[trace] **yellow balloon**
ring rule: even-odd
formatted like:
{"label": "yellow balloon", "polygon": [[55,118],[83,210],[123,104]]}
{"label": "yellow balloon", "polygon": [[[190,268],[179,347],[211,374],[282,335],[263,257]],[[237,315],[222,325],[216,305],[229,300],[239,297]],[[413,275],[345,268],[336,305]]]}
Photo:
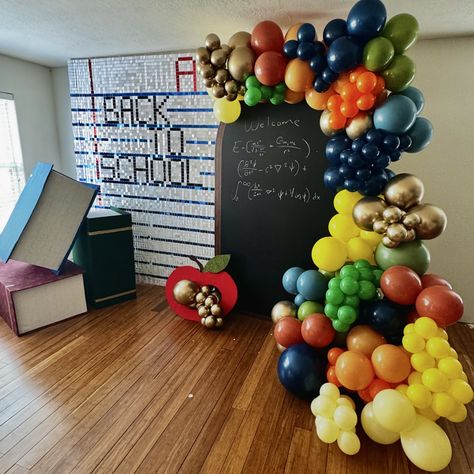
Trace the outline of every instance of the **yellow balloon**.
{"label": "yellow balloon", "polygon": [[334,442],[337,440],[340,430],[334,421],[330,419],[318,416],[316,419],[316,432],[320,440],[324,442],[329,444]]}
{"label": "yellow balloon", "polygon": [[400,437],[399,433],[394,432],[387,430],[380,425],[377,421],[374,415],[373,410],[373,402],[369,402],[363,409],[361,413],[361,420],[362,426],[365,432],[369,438],[376,442],[380,444],[386,445],[395,443]]}
{"label": "yellow balloon", "polygon": [[342,405],[337,407],[333,414],[333,418],[335,422],[341,430],[347,431],[351,430],[356,427],[357,421],[357,415],[354,409]]}
{"label": "yellow balloon", "polygon": [[449,381],[447,376],[437,368],[429,368],[423,372],[422,379],[423,384],[430,390],[433,392],[442,392],[447,390]]}
{"label": "yellow balloon", "polygon": [[347,255],[346,245],[344,243],[333,237],[325,237],[318,240],[313,247],[312,252],[312,259],[316,266],[321,269],[327,271],[335,271],[340,269],[346,261]]}
{"label": "yellow balloon", "polygon": [[373,247],[375,247],[379,244],[382,239],[382,235],[375,232],[369,231],[364,230],[360,229],[360,237],[370,245]]}
{"label": "yellow balloon", "polygon": [[429,407],[422,409],[417,408],[416,411],[419,414],[433,421],[435,421],[439,419],[439,415],[436,414],[431,407],[430,405]]}
{"label": "yellow balloon", "polygon": [[336,400],[336,404],[339,406],[340,405],[344,405],[352,407],[352,409],[354,409],[355,411],[356,406],[354,400],[353,402],[352,398],[347,395],[342,395]]}
{"label": "yellow balloon", "polygon": [[351,192],[347,190],[340,190],[335,196],[333,202],[334,207],[338,213],[352,216],[352,212],[353,208],[358,201],[364,197],[358,192]]}
{"label": "yellow balloon", "polygon": [[337,439],[338,446],[343,453],[347,455],[354,455],[359,452],[361,446],[360,441],[358,437],[355,432],[349,431],[341,431]]}
{"label": "yellow balloon", "polygon": [[214,113],[216,117],[220,122],[227,123],[232,123],[236,121],[239,117],[241,112],[241,103],[237,100],[229,101],[225,98],[221,98],[214,101]]}
{"label": "yellow balloon", "polygon": [[415,328],[413,323],[409,323],[404,327],[403,334],[406,335],[411,334],[415,332]]}
{"label": "yellow balloon", "polygon": [[411,355],[410,359],[412,367],[419,372],[423,372],[428,369],[435,367],[436,363],[434,358],[430,356],[427,352],[423,351]]}
{"label": "yellow balloon", "polygon": [[373,247],[360,237],[354,237],[347,242],[347,250],[348,256],[351,261],[355,261],[360,259],[369,260],[374,257],[373,256],[374,251]]}
{"label": "yellow balloon", "polygon": [[439,471],[445,468],[450,462],[452,455],[452,449],[449,439],[443,429],[433,421],[420,415],[416,415],[416,420],[414,426],[410,429],[406,430],[401,433],[401,441],[402,447],[409,460],[419,468],[431,472]]}
{"label": "yellow balloon", "polygon": [[413,332],[405,335],[402,340],[402,345],[408,352],[413,353],[417,353],[423,351],[425,347],[425,339],[417,333]]}
{"label": "yellow balloon", "polygon": [[473,398],[473,390],[469,384],[465,381],[461,379],[450,380],[449,384],[448,393],[458,402],[463,404],[467,404],[471,402]]}
{"label": "yellow balloon", "polygon": [[329,222],[328,228],[330,235],[342,241],[347,242],[354,237],[357,237],[359,234],[359,229],[353,220],[351,216],[339,214],[334,215]]}
{"label": "yellow balloon", "polygon": [[396,388],[396,390],[400,392],[402,395],[406,396],[408,389],[409,386],[406,384],[399,384]]}
{"label": "yellow balloon", "polygon": [[444,358],[440,359],[438,363],[438,369],[446,375],[450,379],[455,379],[460,378],[462,371],[463,371],[461,363],[455,358],[449,356]]}
{"label": "yellow balloon", "polygon": [[373,400],[373,409],[375,417],[378,423],[387,430],[399,433],[412,427],[414,422],[416,411],[408,399],[408,398],[398,391],[393,389],[386,389],[378,393]]}
{"label": "yellow balloon", "polygon": [[431,407],[436,414],[443,417],[447,417],[452,416],[455,412],[457,408],[457,403],[452,396],[445,392],[439,393],[433,393]]}
{"label": "yellow balloon", "polygon": [[408,387],[406,395],[414,407],[421,409],[427,408],[431,405],[432,401],[432,395],[429,389],[420,383],[413,383]]}
{"label": "yellow balloon", "polygon": [[416,320],[414,324],[415,326],[415,332],[426,339],[436,336],[438,332],[438,327],[435,321],[430,318],[426,317],[421,317]]}
{"label": "yellow balloon", "polygon": [[452,414],[452,415],[448,417],[448,420],[452,422],[459,423],[463,421],[467,418],[467,410],[465,406],[461,403],[457,403],[456,409],[455,410]]}
{"label": "yellow balloon", "polygon": [[335,384],[327,382],[328,383],[324,383],[320,388],[320,392],[319,390],[320,395],[324,395],[332,399],[337,401],[338,400],[340,396],[340,392],[338,388]]}
{"label": "yellow balloon", "polygon": [[334,399],[329,397],[326,395],[321,395],[315,398],[311,404],[311,410],[314,416],[320,416],[328,418],[332,418],[334,411],[336,408],[336,403]]}
{"label": "yellow balloon", "polygon": [[439,359],[445,357],[449,356],[450,349],[450,345],[448,341],[440,337],[435,336],[428,339],[426,343],[426,350],[431,356]]}
{"label": "yellow balloon", "polygon": [[422,373],[414,371],[415,372],[411,372],[407,379],[408,383],[408,385],[418,384],[422,384]]}

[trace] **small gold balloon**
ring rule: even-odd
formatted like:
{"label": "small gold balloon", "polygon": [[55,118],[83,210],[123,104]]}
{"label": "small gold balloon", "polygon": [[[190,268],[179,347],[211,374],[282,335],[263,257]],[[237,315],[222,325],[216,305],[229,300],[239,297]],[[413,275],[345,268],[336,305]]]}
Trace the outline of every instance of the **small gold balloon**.
{"label": "small gold balloon", "polygon": [[282,345],[278,343],[277,344],[277,348],[279,352],[282,352],[286,350],[286,349],[287,348]]}
{"label": "small gold balloon", "polygon": [[335,135],[338,131],[332,129],[329,123],[330,116],[331,112],[328,110],[324,110],[321,115],[320,118],[320,127],[323,134],[329,137],[331,137]]}
{"label": "small gold balloon", "polygon": [[216,320],[215,327],[222,327],[224,323],[224,322],[223,318],[217,317]]}
{"label": "small gold balloon", "polygon": [[202,317],[201,319],[201,323],[204,327],[205,323],[205,317]]}
{"label": "small gold balloon", "polygon": [[201,318],[203,317],[207,317],[209,314],[209,309],[204,306],[200,306],[198,309],[198,314]]}
{"label": "small gold balloon", "polygon": [[232,51],[229,57],[228,64],[228,69],[232,78],[243,83],[249,75],[252,74],[254,66],[255,60],[255,54],[251,48],[244,46],[242,47],[238,47]]}
{"label": "small gold balloon", "polygon": [[229,101],[235,101],[233,100],[237,99],[237,94],[235,93],[230,93],[232,94],[227,94],[226,99]]}
{"label": "small gold balloon", "polygon": [[424,195],[424,186],[421,180],[415,176],[407,173],[403,173],[397,175],[390,180],[386,186],[384,192],[385,201],[389,204],[407,210],[413,206],[420,204]]}
{"label": "small gold balloon", "polygon": [[194,303],[195,296],[199,290],[199,286],[195,282],[188,280],[182,280],[177,282],[173,289],[173,296],[176,301],[181,304],[189,306]]}
{"label": "small gold balloon", "polygon": [[395,206],[388,206],[383,212],[382,216],[387,223],[390,224],[396,223],[400,221],[402,217],[405,213],[399,208]]}
{"label": "small gold balloon", "polygon": [[204,303],[206,307],[210,308],[213,305],[217,303],[217,299],[215,296],[211,294],[206,298]]}
{"label": "small gold balloon", "polygon": [[206,297],[211,293],[212,289],[209,285],[205,285],[201,287],[201,291]]}
{"label": "small gold balloon", "polygon": [[215,34],[211,33],[206,36],[205,42],[205,46],[211,51],[214,51],[220,47],[220,40],[218,36]]}
{"label": "small gold balloon", "polygon": [[221,44],[221,46],[220,48],[226,53],[227,57],[229,56],[232,50],[232,48],[227,44]]}
{"label": "small gold balloon", "polygon": [[398,243],[403,241],[405,240],[407,235],[407,231],[403,224],[397,223],[393,223],[388,226],[386,233],[390,240]]}
{"label": "small gold balloon", "polygon": [[223,67],[227,60],[227,53],[221,48],[214,50],[211,54],[211,56],[210,60],[212,64],[218,68],[219,68]]}
{"label": "small gold balloon", "polygon": [[244,84],[240,84],[239,89],[237,92],[239,94],[237,95],[244,96],[246,92],[246,88]]}
{"label": "small gold balloon", "polygon": [[198,292],[195,297],[195,300],[197,304],[203,304],[206,298],[204,294],[202,292]]}
{"label": "small gold balloon", "polygon": [[212,92],[214,96],[214,97],[218,99],[223,97],[227,94],[226,93],[224,86],[221,84],[215,84],[212,88]]}
{"label": "small gold balloon", "polygon": [[217,304],[218,303],[221,301],[221,295],[219,291],[215,288],[214,289],[211,294],[215,299]]}
{"label": "small gold balloon", "polygon": [[413,229],[415,226],[419,224],[421,220],[419,216],[417,214],[413,213],[408,213],[403,217],[402,221],[403,225],[407,228],[407,230]]}
{"label": "small gold balloon", "polygon": [[350,139],[354,140],[365,134],[368,130],[372,128],[372,120],[369,114],[361,114],[351,119],[350,124],[346,127],[345,131],[347,135]]}
{"label": "small gold balloon", "polygon": [[229,48],[234,49],[240,47],[250,47],[251,34],[247,32],[243,31],[240,31],[232,35],[228,42]]}
{"label": "small gold balloon", "polygon": [[204,64],[209,63],[210,59],[209,51],[208,51],[206,47],[199,47],[196,54],[197,60],[199,63]]}
{"label": "small gold balloon", "polygon": [[358,227],[364,230],[369,231],[373,230],[373,225],[375,221],[381,218],[383,213],[387,206],[383,200],[374,196],[368,196],[359,200],[355,205],[352,213],[354,221]]}
{"label": "small gold balloon", "polygon": [[207,316],[205,319],[205,326],[208,328],[213,328],[216,324],[216,319],[212,316]]}
{"label": "small gold balloon", "polygon": [[210,310],[212,315],[217,317],[222,315],[222,311],[221,307],[217,304],[215,304],[211,306]]}
{"label": "small gold balloon", "polygon": [[420,218],[420,222],[414,226],[417,238],[427,240],[438,237],[445,230],[447,223],[447,217],[444,211],[440,208],[434,205],[428,204],[422,204],[410,209],[410,213],[416,214]]}
{"label": "small gold balloon", "polygon": [[408,230],[407,231],[407,235],[405,239],[405,241],[412,241],[416,239],[416,233],[414,229],[410,229]]}
{"label": "small gold balloon", "polygon": [[237,81],[233,80],[228,80],[225,84],[225,88],[227,93],[230,94],[237,93],[239,90],[239,85]]}
{"label": "small gold balloon", "polygon": [[388,226],[387,222],[383,219],[377,219],[373,224],[373,231],[379,234],[384,234],[386,231],[388,227]]}
{"label": "small gold balloon", "polygon": [[228,79],[229,75],[227,70],[222,68],[216,71],[215,79],[217,83],[221,84],[225,84]]}
{"label": "small gold balloon", "polygon": [[206,64],[201,66],[201,76],[205,79],[213,79],[215,76],[215,71],[214,67],[210,64]]}
{"label": "small gold balloon", "polygon": [[274,305],[271,312],[271,316],[273,323],[277,323],[281,319],[284,317],[292,317],[296,318],[297,314],[297,306],[293,303],[289,301],[284,300],[279,302]]}
{"label": "small gold balloon", "polygon": [[398,247],[399,243],[397,242],[392,241],[387,235],[384,235],[382,239],[382,244],[386,247],[390,248],[394,248]]}
{"label": "small gold balloon", "polygon": [[203,81],[206,88],[211,88],[215,85],[215,81],[214,78],[209,78],[211,79],[204,79],[204,81]]}

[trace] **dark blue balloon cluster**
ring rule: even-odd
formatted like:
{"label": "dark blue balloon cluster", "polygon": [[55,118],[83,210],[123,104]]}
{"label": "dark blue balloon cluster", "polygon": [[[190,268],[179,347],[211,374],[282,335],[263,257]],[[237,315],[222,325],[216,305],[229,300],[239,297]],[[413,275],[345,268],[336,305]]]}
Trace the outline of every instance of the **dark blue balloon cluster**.
{"label": "dark blue balloon cluster", "polygon": [[387,183],[395,174],[387,168],[391,163],[399,160],[402,152],[409,148],[412,142],[411,138],[407,135],[400,136],[381,130],[373,128],[357,139],[351,140],[345,133],[334,136],[326,144],[326,157],[332,165],[325,171],[324,178],[325,186],[334,191],[345,189],[352,192],[357,191],[364,195],[379,195]]}

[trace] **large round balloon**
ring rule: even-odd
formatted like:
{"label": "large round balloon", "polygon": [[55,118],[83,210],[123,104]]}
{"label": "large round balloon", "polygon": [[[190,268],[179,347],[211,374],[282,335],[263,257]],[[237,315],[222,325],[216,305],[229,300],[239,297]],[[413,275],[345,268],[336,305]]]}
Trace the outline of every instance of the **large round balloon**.
{"label": "large round balloon", "polygon": [[406,96],[393,94],[387,100],[374,111],[373,119],[375,127],[395,134],[402,134],[408,131],[415,122],[417,114],[417,109],[415,103]]}
{"label": "large round balloon", "polygon": [[414,304],[418,295],[423,289],[421,280],[417,273],[410,268],[403,266],[393,266],[385,270],[380,279],[381,288],[385,296],[394,302],[403,305],[410,305]]}
{"label": "large round balloon", "polygon": [[413,45],[417,38],[419,27],[417,20],[411,15],[406,13],[402,13],[391,18],[387,23],[382,33],[383,36],[391,41],[397,54],[402,54],[412,45]]}
{"label": "large round balloon", "polygon": [[399,433],[393,432],[386,429],[378,423],[373,412],[373,402],[369,402],[363,409],[361,413],[361,420],[362,426],[367,436],[377,443],[385,445],[392,444],[400,439]]}
{"label": "large round balloon", "polygon": [[347,24],[348,33],[358,39],[366,41],[378,35],[384,27],[387,15],[385,5],[379,0],[359,0],[351,9],[348,15]]}
{"label": "large round balloon", "polygon": [[326,45],[330,46],[332,42],[338,38],[347,35],[347,24],[345,20],[341,19],[334,19],[328,22],[323,32],[323,38]]}
{"label": "large round balloon", "polygon": [[390,383],[401,383],[406,379],[412,370],[409,357],[403,350],[396,346],[391,344],[385,344],[377,347],[373,352],[371,358],[375,373],[378,378]]}
{"label": "large round balloon", "polygon": [[337,73],[341,73],[349,70],[357,66],[360,62],[362,53],[360,45],[358,44],[352,39],[349,37],[345,36],[337,39],[330,44],[327,54],[327,63],[331,70]]}
{"label": "large round balloon", "polygon": [[411,86],[398,93],[400,95],[404,95],[411,99],[415,104],[417,108],[417,113],[420,114],[424,107],[425,100],[423,94],[418,88]]}
{"label": "large round balloon", "polygon": [[462,318],[464,307],[462,298],[455,292],[446,286],[436,285],[424,289],[419,294],[416,300],[416,310],[419,315],[428,317],[432,319],[440,326],[446,327],[455,323]]}
{"label": "large round balloon", "polygon": [[228,68],[231,75],[235,80],[244,82],[248,76],[252,74],[254,67],[255,59],[255,55],[251,48],[244,46],[235,48],[230,55],[228,62]]}
{"label": "large round balloon", "polygon": [[404,451],[409,460],[419,468],[431,472],[436,472],[441,470],[448,466],[452,456],[452,451],[451,444],[448,437],[442,428],[433,421],[423,416],[417,414],[414,426],[410,429],[401,432],[401,443]]}
{"label": "large round balloon", "polygon": [[277,343],[285,347],[289,347],[303,342],[303,338],[301,334],[301,322],[293,317],[284,317],[279,319],[274,328],[274,337]]}
{"label": "large round balloon", "polygon": [[316,270],[307,270],[300,275],[297,280],[297,292],[303,296],[307,300],[318,301],[323,299],[328,285],[328,281],[326,277]]}
{"label": "large round balloon", "polygon": [[313,81],[315,74],[310,68],[308,62],[297,58],[289,61],[286,67],[285,75],[284,77],[286,86],[290,89],[295,92],[303,92],[312,87]]}
{"label": "large round balloon", "polygon": [[259,55],[255,63],[254,69],[256,77],[261,84],[269,86],[274,86],[283,81],[284,79],[285,72],[287,61],[281,53],[273,51],[267,51]]}
{"label": "large round balloon", "polygon": [[363,53],[363,65],[370,71],[380,71],[387,67],[394,56],[394,49],[392,43],[387,39],[383,37],[376,37],[371,40],[365,45]]}
{"label": "large round balloon", "polygon": [[298,293],[296,284],[299,276],[304,272],[304,269],[300,267],[290,267],[284,274],[282,278],[282,283],[284,290],[293,295],[297,295]]}
{"label": "large round balloon", "polygon": [[335,331],[332,326],[331,320],[321,313],[313,314],[305,318],[301,326],[301,333],[304,340],[308,345],[317,348],[322,348],[328,346],[335,339]]}
{"label": "large round balloon", "polygon": [[287,349],[280,355],[277,372],[281,384],[291,393],[300,398],[311,401],[319,394],[319,390],[321,386],[325,381],[325,362],[321,354],[315,349],[306,344],[297,344]]}
{"label": "large round balloon", "polygon": [[241,106],[239,100],[229,101],[225,98],[222,98],[215,100],[213,109],[215,115],[218,120],[224,123],[232,123],[236,121],[239,117],[241,112]]}
{"label": "large round balloon", "polygon": [[281,53],[283,47],[284,39],[282,31],[278,24],[272,21],[267,20],[259,23],[253,29],[251,36],[251,46],[257,55],[259,55],[267,51],[273,51]]}
{"label": "large round balloon", "polygon": [[402,432],[413,427],[415,423],[415,417],[416,413],[414,408],[409,401],[408,398],[398,391],[393,389],[388,389],[380,392],[376,395],[373,401],[373,411],[375,418],[380,425],[387,430],[398,433]]}
{"label": "large round balloon", "polygon": [[430,121],[423,117],[418,117],[415,121],[412,127],[408,130],[407,134],[411,139],[412,143],[405,151],[409,153],[416,153],[424,149],[431,141],[433,133],[433,127]]}
{"label": "large round balloon", "polygon": [[346,246],[344,243],[333,237],[325,237],[318,240],[313,247],[312,252],[312,258],[315,265],[321,269],[328,271],[335,271],[343,266],[347,258],[347,251]]}
{"label": "large round balloon", "polygon": [[423,275],[428,269],[430,262],[430,254],[428,250],[421,240],[417,240],[410,242],[404,242],[395,248],[391,248],[385,247],[381,242],[377,247],[375,253],[375,259],[378,266],[384,270],[396,265],[400,265],[408,267],[414,270],[419,275]]}
{"label": "large round balloon", "polygon": [[372,381],[374,377],[374,372],[370,361],[363,353],[355,352],[349,350],[342,353],[337,359],[335,369],[336,376],[342,385],[350,390],[361,390],[366,388]]}
{"label": "large round balloon", "polygon": [[347,335],[346,342],[348,349],[355,352],[359,352],[370,358],[374,350],[379,346],[386,344],[385,338],[368,325],[359,325],[352,328]]}
{"label": "large round balloon", "polygon": [[402,55],[395,55],[393,59],[387,68],[383,70],[382,74],[385,81],[385,87],[389,90],[395,92],[402,91],[410,85],[414,78],[416,70],[414,62],[409,57]]}

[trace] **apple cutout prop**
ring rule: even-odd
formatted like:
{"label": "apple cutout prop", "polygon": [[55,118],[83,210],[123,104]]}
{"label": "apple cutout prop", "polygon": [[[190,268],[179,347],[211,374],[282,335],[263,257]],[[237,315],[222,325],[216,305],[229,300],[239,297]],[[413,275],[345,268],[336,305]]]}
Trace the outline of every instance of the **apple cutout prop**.
{"label": "apple cutout prop", "polygon": [[189,257],[200,267],[184,266],[176,268],[168,277],[165,289],[167,300],[172,310],[181,317],[191,321],[200,322],[207,327],[217,327],[222,326],[223,322],[222,318],[230,312],[236,304],[238,292],[236,284],[230,275],[224,271],[230,259],[230,255],[217,255],[203,266],[196,257]]}

